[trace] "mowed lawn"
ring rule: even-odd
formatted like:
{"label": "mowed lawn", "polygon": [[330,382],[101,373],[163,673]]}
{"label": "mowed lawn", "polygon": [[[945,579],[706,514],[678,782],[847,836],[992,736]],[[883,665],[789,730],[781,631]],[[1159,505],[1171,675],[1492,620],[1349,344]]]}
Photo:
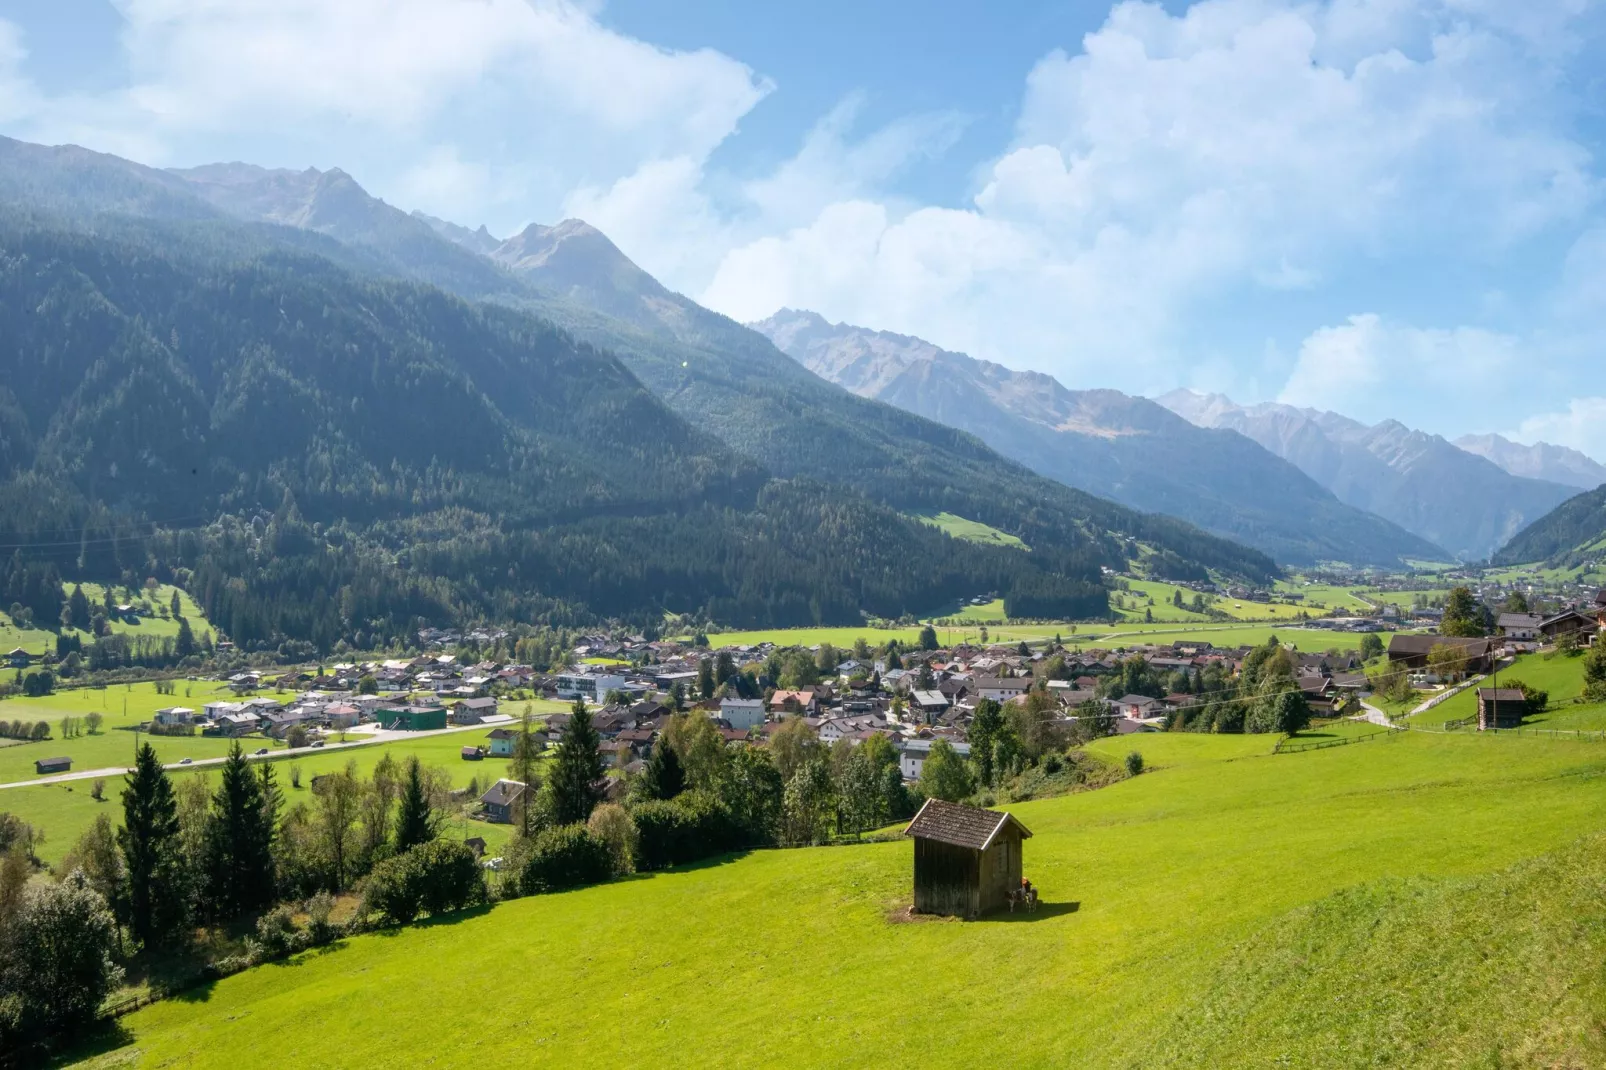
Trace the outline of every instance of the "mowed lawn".
{"label": "mowed lawn", "polygon": [[[1272,757],[1272,737],[1159,734],[1100,741],[1111,758],[1138,749],[1152,771],[1099,791],[1008,807],[1033,831],[1024,867],[1045,898],[1039,912],[976,922],[901,919],[910,898],[911,845],[907,842],[768,852],[560,895],[524,899],[441,922],[351,939],[337,949],[250,971],[123,1019],[127,1043],[106,1062],[154,1066],[813,1065],[843,1066],[1458,1065],[1506,1015],[1462,1013],[1464,990],[1476,974],[1388,977],[1380,985],[1431,991],[1437,1011],[1411,1023],[1420,1036],[1379,1032],[1353,1047],[1329,1037],[1330,1003],[1387,1000],[1386,992],[1303,991],[1234,964],[1245,942],[1307,932],[1308,906],[1349,888],[1364,909],[1376,881],[1410,880],[1431,891],[1569,845],[1606,824],[1606,746],[1568,742],[1403,733],[1394,741]],[[1239,1016],[1210,1017],[1251,989],[1250,1019],[1272,1010],[1288,1029],[1221,1035]],[[1546,1012],[1500,996],[1520,1023]],[[1206,1029],[1209,1055],[1187,1038],[1192,1028]],[[1219,971],[1242,989],[1210,988]]]}

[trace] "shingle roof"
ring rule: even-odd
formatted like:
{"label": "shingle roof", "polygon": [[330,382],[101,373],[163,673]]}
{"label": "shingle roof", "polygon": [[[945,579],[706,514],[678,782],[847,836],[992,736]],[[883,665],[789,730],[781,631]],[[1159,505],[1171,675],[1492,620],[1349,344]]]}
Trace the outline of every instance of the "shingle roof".
{"label": "shingle roof", "polygon": [[957,846],[980,850],[987,847],[1000,829],[1009,823],[1014,823],[1026,839],[1033,835],[1010,814],[946,802],[929,798],[906,830],[905,835],[917,838],[929,839]]}
{"label": "shingle roof", "polygon": [[1476,694],[1480,701],[1507,702],[1525,702],[1524,692],[1519,689],[1511,688],[1479,688]]}

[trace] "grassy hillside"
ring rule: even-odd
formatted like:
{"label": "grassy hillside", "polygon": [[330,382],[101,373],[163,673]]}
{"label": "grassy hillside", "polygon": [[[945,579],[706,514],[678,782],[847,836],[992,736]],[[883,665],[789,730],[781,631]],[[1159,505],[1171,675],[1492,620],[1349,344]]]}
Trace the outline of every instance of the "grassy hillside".
{"label": "grassy hillside", "polygon": [[[102,1065],[383,1065],[406,1061],[456,1066],[535,1060],[562,1065],[672,1065],[694,1050],[701,1065],[1145,1066],[1446,1065],[1590,1065],[1598,1000],[1600,848],[1591,844],[1491,879],[1478,877],[1567,846],[1600,828],[1606,796],[1606,746],[1521,739],[1481,740],[1410,733],[1387,743],[1271,757],[1271,738],[1156,735],[1098,743],[1115,758],[1139,748],[1154,771],[1097,792],[1010,807],[1036,834],[1026,846],[1026,870],[1045,896],[1040,912],[973,923],[901,920],[910,896],[908,842],[763,853],[572,893],[529,899],[404,931],[353,938],[335,950],[252,971],[123,1019],[123,1048]],[[1520,983],[1515,999],[1478,991],[1482,979]],[[1482,947],[1523,949],[1498,962],[1479,962]],[[1554,958],[1543,953],[1571,931],[1580,945]],[[1361,939],[1374,925],[1401,938],[1396,945]],[[1533,894],[1554,876],[1553,902]],[[1468,892],[1512,893],[1474,903]]]}

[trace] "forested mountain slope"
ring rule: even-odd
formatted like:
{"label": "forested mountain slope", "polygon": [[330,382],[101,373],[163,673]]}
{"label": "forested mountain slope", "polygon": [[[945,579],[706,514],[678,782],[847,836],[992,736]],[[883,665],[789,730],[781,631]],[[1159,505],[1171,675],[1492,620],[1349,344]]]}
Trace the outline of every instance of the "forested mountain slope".
{"label": "forested mountain slope", "polygon": [[239,642],[396,636],[419,624],[474,619],[588,619],[602,614],[649,622],[669,610],[761,625],[857,621],[862,610],[893,617],[980,590],[1004,590],[1023,607],[1072,616],[1104,612],[1098,570],[1108,548],[1095,540],[1034,554],[962,543],[850,491],[803,480],[777,480],[667,409],[615,358],[526,313],[500,305],[470,305],[426,285],[356,276],[317,256],[255,248],[257,237],[210,224],[96,222],[95,234],[0,215],[0,442],[0,537],[67,576],[135,571],[184,578],[213,621]]}
{"label": "forested mountain slope", "polygon": [[1439,436],[1416,431],[1390,419],[1371,427],[1336,413],[1272,403],[1243,406],[1223,396],[1177,390],[1156,400],[1199,426],[1237,430],[1292,463],[1349,505],[1376,513],[1461,558],[1477,561],[1487,557],[1523,528],[1573,495],[1573,487],[1514,476],[1487,459],[1459,448]]}
{"label": "forested mountain slope", "polygon": [[1606,485],[1573,497],[1520,532],[1492,558],[1496,564],[1520,564],[1543,561],[1571,565],[1587,557],[1599,557],[1606,548]]}
{"label": "forested mountain slope", "polygon": [[941,349],[920,339],[828,322],[814,313],[786,310],[752,326],[812,372],[863,397],[878,399],[978,436],[1000,452],[1051,478],[1136,508],[1173,515],[1252,546],[1292,565],[1334,561],[1398,566],[1402,558],[1443,555],[1434,545],[1379,517],[1345,505],[1294,466],[1237,432],[1199,428],[1150,400],[1110,390],[1070,391],[1048,375],[1021,372]]}
{"label": "forested mountain slope", "polygon": [[149,171],[123,161],[0,140],[0,196],[28,197],[7,175],[68,167],[59,185],[83,192],[71,205],[80,216],[102,210],[86,173],[103,169],[124,181],[143,170],[163,196],[175,180],[195,185],[197,211],[283,224],[339,240],[341,251],[319,251],[353,268],[429,281],[463,297],[499,302],[537,313],[580,338],[611,351],[675,412],[774,474],[842,484],[900,512],[951,511],[1015,534],[1037,550],[1119,558],[1139,539],[1157,550],[1153,564],[1175,578],[1203,575],[1207,567],[1261,580],[1276,572],[1270,558],[1170,518],[1139,513],[1067,487],[1001,457],[974,437],[849,393],[820,380],[781,353],[762,336],[663,288],[628,260],[601,234],[577,221],[528,231],[486,253],[486,234],[404,213],[369,196],[341,172],[283,172],[232,164],[175,173]]}

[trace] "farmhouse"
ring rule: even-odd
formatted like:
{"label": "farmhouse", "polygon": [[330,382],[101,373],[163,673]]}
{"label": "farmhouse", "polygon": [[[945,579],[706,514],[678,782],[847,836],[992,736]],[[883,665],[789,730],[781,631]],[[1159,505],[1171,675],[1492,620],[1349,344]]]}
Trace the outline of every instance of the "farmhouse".
{"label": "farmhouse", "polygon": [[70,757],[55,757],[35,760],[36,774],[41,775],[47,775],[63,773],[70,771],[72,761]]}
{"label": "farmhouse", "polygon": [[471,725],[481,723],[485,718],[495,716],[498,711],[498,701],[493,697],[473,697],[464,699],[451,708],[451,722],[458,725]]}
{"label": "farmhouse", "polygon": [[1486,638],[1447,637],[1436,635],[1405,635],[1397,634],[1391,637],[1388,649],[1389,662],[1394,665],[1403,665],[1410,669],[1423,669],[1427,666],[1429,654],[1435,646],[1446,645],[1457,647],[1466,659],[1464,671],[1474,674],[1488,672],[1492,666],[1491,641]]}
{"label": "farmhouse", "polygon": [[1501,613],[1497,620],[1497,627],[1501,635],[1511,640],[1530,641],[1538,639],[1543,618],[1536,614],[1518,613]]}
{"label": "farmhouse", "polygon": [[1581,644],[1587,645],[1593,642],[1594,637],[1600,628],[1597,618],[1574,609],[1569,609],[1545,619],[1539,626],[1540,633],[1549,641],[1555,641],[1566,635],[1575,636]]}
{"label": "farmhouse", "polygon": [[491,731],[488,735],[490,742],[490,752],[491,756],[504,757],[510,756],[514,753],[515,741],[520,733],[506,728],[499,728]]}
{"label": "farmhouse", "polygon": [[916,912],[972,918],[1006,907],[1011,893],[1021,887],[1023,841],[1033,834],[1010,814],[928,799],[905,832],[914,840],[914,908]]}
{"label": "farmhouse", "polygon": [[1520,726],[1526,711],[1526,700],[1523,692],[1515,688],[1478,688],[1478,730],[1514,728]]}
{"label": "farmhouse", "polygon": [[485,808],[487,820],[496,823],[508,824],[513,822],[516,807],[526,790],[526,785],[518,781],[500,779],[482,795],[480,800]]}

